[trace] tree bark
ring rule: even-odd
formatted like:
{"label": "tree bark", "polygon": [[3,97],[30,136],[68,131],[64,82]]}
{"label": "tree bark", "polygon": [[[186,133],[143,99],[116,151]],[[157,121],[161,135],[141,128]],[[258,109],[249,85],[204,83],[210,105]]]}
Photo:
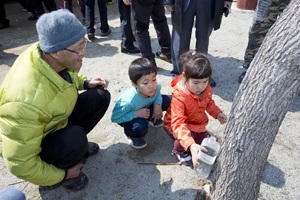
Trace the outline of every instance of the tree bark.
{"label": "tree bark", "polygon": [[262,174],[272,145],[278,132],[280,126],[291,104],[300,91],[300,5],[299,0],[292,0],[290,3],[269,31],[262,45],[254,59],[235,97],[230,114],[229,120],[225,130],[225,139],[222,145],[217,164],[215,188],[212,195],[212,199],[232,200],[254,200],[258,198]]}

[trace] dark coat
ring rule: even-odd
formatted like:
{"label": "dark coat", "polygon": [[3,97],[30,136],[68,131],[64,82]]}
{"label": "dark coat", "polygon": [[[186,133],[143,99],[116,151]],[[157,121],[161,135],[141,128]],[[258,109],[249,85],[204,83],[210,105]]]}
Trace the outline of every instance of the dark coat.
{"label": "dark coat", "polygon": [[[175,30],[180,33],[181,32],[182,14],[182,4],[183,0],[164,0],[164,5],[174,5],[174,11],[170,14],[172,14],[172,24]],[[220,28],[220,26],[222,19],[224,6],[225,0],[211,0],[214,1],[214,13],[213,17],[214,21],[214,30],[216,30]],[[232,0],[228,0],[226,1],[232,2]]]}

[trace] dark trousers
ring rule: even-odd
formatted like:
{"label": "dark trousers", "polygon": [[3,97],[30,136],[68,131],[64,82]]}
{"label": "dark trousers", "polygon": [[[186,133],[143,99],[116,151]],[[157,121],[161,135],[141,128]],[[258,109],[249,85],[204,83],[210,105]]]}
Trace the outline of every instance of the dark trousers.
{"label": "dark trousers", "polygon": [[[214,22],[211,16],[211,0],[191,0],[189,1],[183,1],[183,7],[184,9],[182,15],[182,30],[179,34],[173,27],[172,34],[172,59],[173,69],[170,73],[177,75],[182,73],[182,67],[180,66],[178,61],[181,54],[189,50],[190,50],[190,44],[193,27],[195,24],[196,30],[195,34],[196,38],[196,43],[194,48],[200,53],[207,54],[208,50],[209,40],[210,35],[213,29]],[[188,2],[190,3],[187,5]]]}
{"label": "dark trousers", "polygon": [[169,26],[168,28],[167,20],[165,14],[165,9],[163,5],[163,1],[157,0],[154,4],[148,5],[141,4],[139,1],[135,0],[132,5],[132,12],[134,21],[135,31],[135,37],[140,49],[142,57],[152,60],[155,58],[155,54],[152,51],[151,42],[149,33],[149,29],[150,17],[151,17],[157,36],[159,44],[163,53],[169,53],[171,44],[170,37]]}
{"label": "dark trousers", "polygon": [[[133,120],[119,124],[121,126],[124,128],[124,132],[126,136],[133,137],[143,137],[147,134],[148,130],[148,120],[143,118],[134,118]],[[170,105],[171,101],[171,95],[162,95],[162,110],[165,111],[167,110]],[[150,118],[151,118],[153,111],[154,105],[153,107],[153,104],[149,107],[150,111]]]}
{"label": "dark trousers", "polygon": [[[191,135],[195,141],[196,143],[200,145],[202,142],[207,136],[207,132],[196,133],[196,132],[191,131]],[[179,140],[175,138],[174,143],[174,151],[176,152],[180,152],[184,151],[184,148],[180,145]]]}
{"label": "dark trousers", "polygon": [[42,160],[59,168],[63,169],[67,169],[75,165],[83,159],[87,155],[88,149],[88,144],[87,135],[96,125],[104,115],[109,105],[110,101],[110,93],[106,90],[98,88],[96,89],[90,89],[80,94],[79,95],[74,109],[71,115],[70,114],[68,125],[64,128],[54,132],[48,134],[42,141],[41,146],[42,150],[39,155]]}
{"label": "dark trousers", "polygon": [[133,43],[135,40],[131,26],[131,9],[129,5],[124,4],[123,0],[118,0],[118,8],[120,16],[121,28],[120,26],[121,30],[122,38],[121,47],[126,48],[131,48],[133,47]]}
{"label": "dark trousers", "polygon": [[0,0],[0,23],[4,25],[5,23],[5,25],[9,23],[8,19],[6,19],[6,14],[4,6],[4,0]]}
{"label": "dark trousers", "polygon": [[38,17],[45,13],[42,2],[43,2],[46,8],[49,12],[56,10],[57,10],[57,6],[55,0],[29,0],[28,3],[29,3],[29,7],[32,7],[33,8],[35,12],[34,14],[38,16]]}
{"label": "dark trousers", "polygon": [[[87,32],[90,33],[95,33],[95,27],[94,29],[95,21],[95,8],[94,10],[95,4],[95,0],[86,0],[86,20]],[[108,21],[107,16],[107,11],[106,0],[97,0],[98,4],[98,8],[99,10],[101,27],[99,28],[103,31],[101,32],[107,32],[109,29]]]}

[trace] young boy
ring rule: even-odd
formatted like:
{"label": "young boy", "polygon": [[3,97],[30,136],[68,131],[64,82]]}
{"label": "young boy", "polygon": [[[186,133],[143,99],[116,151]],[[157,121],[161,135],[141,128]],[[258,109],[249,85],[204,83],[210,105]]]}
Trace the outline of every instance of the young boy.
{"label": "young boy", "polygon": [[129,140],[132,147],[138,149],[146,148],[147,143],[143,137],[148,133],[148,122],[151,121],[150,125],[157,127],[163,126],[163,122],[161,119],[163,116],[162,111],[166,111],[170,104],[171,98],[170,96],[160,94],[161,85],[156,80],[157,71],[155,66],[153,66],[149,60],[145,58],[138,58],[131,63],[128,71],[129,77],[133,85],[123,93],[116,102],[112,112],[111,120],[124,128],[124,132]]}

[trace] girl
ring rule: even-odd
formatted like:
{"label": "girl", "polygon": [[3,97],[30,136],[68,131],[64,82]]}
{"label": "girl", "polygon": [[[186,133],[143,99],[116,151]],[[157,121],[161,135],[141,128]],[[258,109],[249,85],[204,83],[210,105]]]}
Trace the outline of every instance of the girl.
{"label": "girl", "polygon": [[171,104],[164,118],[165,126],[175,139],[174,144],[174,149],[172,153],[175,154],[182,164],[195,166],[199,164],[197,157],[198,151],[203,148],[204,152],[206,149],[200,146],[203,139],[207,137],[206,126],[208,123],[208,117],[206,112],[216,119],[222,124],[227,122],[227,117],[214,102],[212,98],[212,94],[213,92],[211,86],[209,85],[212,71],[210,63],[207,57],[203,54],[196,53],[195,51],[189,51],[180,56],[180,62],[183,68],[182,74],[176,77],[171,83],[172,99]]}

